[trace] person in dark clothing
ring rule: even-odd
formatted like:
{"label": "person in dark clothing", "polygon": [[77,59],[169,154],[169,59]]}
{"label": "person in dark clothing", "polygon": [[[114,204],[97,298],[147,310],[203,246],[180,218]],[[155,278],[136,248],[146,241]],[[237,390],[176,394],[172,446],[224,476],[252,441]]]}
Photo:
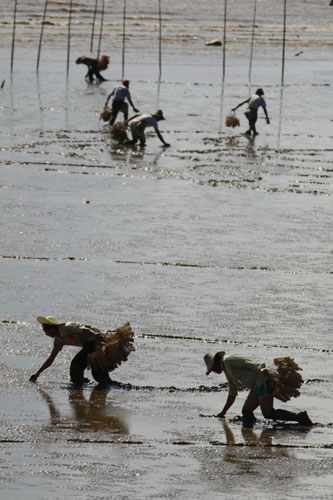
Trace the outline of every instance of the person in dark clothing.
{"label": "person in dark clothing", "polygon": [[100,81],[107,81],[99,72],[108,68],[109,62],[109,57],[104,55],[100,59],[96,58],[91,58],[83,56],[79,57],[76,61],[76,64],[83,64],[88,67],[88,71],[85,76],[90,82],[94,82],[94,75]]}
{"label": "person in dark clothing", "polygon": [[71,322],[59,322],[55,317],[47,316],[49,317],[38,316],[37,320],[42,326],[44,333],[49,337],[53,338],[53,348],[49,356],[36,373],[30,377],[30,381],[36,382],[40,374],[50,366],[64,346],[76,346],[82,348],[74,357],[71,362],[70,369],[70,377],[72,382],[76,385],[81,385],[88,380],[84,378],[84,371],[89,365],[91,369],[94,379],[101,385],[105,386],[110,385],[111,381],[108,372],[113,370],[123,362],[127,360],[129,353],[134,350],[133,342],[134,340],[134,334],[128,322],[114,331],[103,332],[92,326]]}

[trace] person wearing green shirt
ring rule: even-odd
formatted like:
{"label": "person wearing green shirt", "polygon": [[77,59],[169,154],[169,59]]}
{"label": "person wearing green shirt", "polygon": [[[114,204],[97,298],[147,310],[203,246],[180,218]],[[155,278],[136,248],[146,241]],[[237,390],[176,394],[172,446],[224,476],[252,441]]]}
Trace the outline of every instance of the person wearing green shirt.
{"label": "person wearing green shirt", "polygon": [[225,405],[217,417],[224,418],[227,412],[233,404],[237,396],[239,390],[246,388],[250,390],[242,409],[243,423],[245,427],[251,427],[255,421],[254,412],[259,405],[264,418],[269,419],[287,421],[294,421],[305,426],[314,425],[306,412],[294,413],[290,411],[279,409],[274,409],[274,400],[272,384],[265,364],[234,354],[227,355],[223,352],[214,353],[210,352],[204,355],[204,359],[207,368],[206,375],[208,375],[212,372],[219,374],[224,373],[228,382],[228,396]]}

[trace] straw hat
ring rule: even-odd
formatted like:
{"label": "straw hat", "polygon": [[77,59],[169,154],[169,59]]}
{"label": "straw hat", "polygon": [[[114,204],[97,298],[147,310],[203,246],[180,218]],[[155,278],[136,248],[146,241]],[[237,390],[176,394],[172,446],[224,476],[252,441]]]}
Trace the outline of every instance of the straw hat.
{"label": "straw hat", "polygon": [[165,118],[161,109],[157,110],[153,115],[154,116],[157,118],[159,118],[161,120],[165,120]]}
{"label": "straw hat", "polygon": [[65,322],[58,322],[58,321],[56,317],[49,316],[45,317],[43,316],[39,316],[36,318],[39,323],[43,325],[60,326],[65,324]]}
{"label": "straw hat", "polygon": [[204,360],[205,361],[207,368],[206,375],[209,375],[211,372],[215,363],[216,354],[217,355],[219,355],[222,360],[226,352],[220,351],[220,352],[214,353],[210,352],[206,354],[205,353]]}

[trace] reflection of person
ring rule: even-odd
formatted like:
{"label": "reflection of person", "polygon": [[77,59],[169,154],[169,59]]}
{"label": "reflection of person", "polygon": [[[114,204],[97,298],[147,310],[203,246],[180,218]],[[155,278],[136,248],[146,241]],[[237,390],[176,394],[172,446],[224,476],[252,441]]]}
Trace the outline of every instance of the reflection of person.
{"label": "reflection of person", "polygon": [[114,88],[110,94],[109,94],[105,103],[104,108],[107,107],[109,100],[113,95],[112,106],[112,112],[109,124],[113,125],[120,110],[124,116],[124,121],[126,121],[128,117],[128,104],[124,101],[127,99],[134,111],[137,112],[139,111],[134,105],[131,99],[131,95],[129,91],[129,87],[130,83],[129,80],[123,80],[122,85]]}
{"label": "reflection of person", "polygon": [[117,416],[114,415],[114,410],[111,405],[106,406],[106,400],[107,392],[93,389],[90,394],[89,400],[86,399],[82,390],[75,389],[69,391],[69,402],[74,412],[73,419],[62,418],[60,413],[49,394],[43,390],[39,388],[40,393],[46,402],[50,413],[51,426],[61,426],[61,430],[67,428],[71,430],[86,431],[92,430],[95,431],[106,431],[118,434],[128,434],[128,428],[125,422]]}
{"label": "reflection of person", "polygon": [[104,55],[100,59],[96,58],[91,58],[83,56],[76,59],[76,64],[83,64],[87,66],[88,70],[87,75],[86,73],[85,78],[88,78],[89,82],[93,82],[95,76],[100,81],[107,81],[99,72],[108,68],[109,62],[109,57]]}
{"label": "reflection of person", "polygon": [[225,356],[225,352],[218,352],[214,354],[210,352],[203,357],[207,367],[206,376],[213,372],[219,374],[224,372],[228,382],[229,390],[227,400],[222,410],[217,416],[223,418],[229,409],[233,404],[240,389],[244,388],[251,389],[249,393],[242,409],[243,420],[244,426],[251,426],[255,421],[254,411],[259,405],[264,418],[269,419],[287,421],[295,421],[305,426],[309,426],[313,425],[306,412],[294,413],[286,410],[278,409],[273,409],[274,399],[272,383],[265,365],[238,355],[233,354]]}
{"label": "reflection of person", "polygon": [[53,348],[50,355],[36,373],[30,377],[30,381],[36,381],[40,374],[52,364],[58,354],[65,345],[82,347],[81,349],[72,360],[70,367],[70,377],[73,383],[77,385],[82,385],[84,381],[84,370],[90,365],[93,377],[100,384],[104,386],[110,384],[111,380],[108,372],[113,370],[124,361],[126,361],[129,354],[134,349],[133,345],[134,335],[129,323],[124,324],[113,332],[103,332],[91,326],[70,322],[58,322],[57,318],[40,316],[36,319],[42,326],[45,334],[54,339]]}
{"label": "reflection of person", "polygon": [[252,131],[254,136],[258,134],[256,130],[256,123],[258,116],[258,111],[259,107],[263,108],[265,115],[267,124],[271,123],[270,122],[267,111],[265,99],[263,98],[264,92],[262,88],[258,88],[255,94],[242,102],[231,110],[234,111],[244,104],[248,102],[248,107],[245,114],[249,122],[249,129],[247,130],[246,135],[250,135]]}
{"label": "reflection of person", "polygon": [[157,122],[165,119],[162,110],[158,110],[152,114],[138,114],[134,115],[125,122],[126,125],[129,124],[131,130],[132,136],[132,140],[127,143],[130,144],[135,144],[139,140],[141,146],[144,146],[146,141],[145,134],[145,128],[149,127],[153,127],[157,135],[164,146],[169,146],[169,144],[165,142],[159,130]]}

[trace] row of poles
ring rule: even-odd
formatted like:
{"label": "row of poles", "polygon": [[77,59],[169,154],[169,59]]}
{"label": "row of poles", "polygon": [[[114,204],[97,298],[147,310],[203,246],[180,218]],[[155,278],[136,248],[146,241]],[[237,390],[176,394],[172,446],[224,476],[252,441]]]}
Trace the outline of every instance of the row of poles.
{"label": "row of poles", "polygon": [[[222,83],[224,84],[225,80],[226,66],[227,20],[228,0],[224,0],[223,46],[222,73]],[[281,85],[284,86],[285,59],[287,0],[283,0],[283,27],[282,50],[282,62]],[[159,59],[159,81],[161,80],[162,72],[162,11],[161,0],[158,0],[159,36],[159,43],[158,47]],[[257,5],[257,0],[254,0],[254,5],[250,53],[249,72],[249,83],[251,85],[253,52],[255,36],[256,17]],[[122,42],[122,80],[124,77],[125,62],[126,28],[126,0],[123,0],[123,19]],[[39,71],[40,58],[43,39],[44,28],[49,0],[45,0],[40,35],[37,58],[36,70]],[[71,31],[73,0],[69,0],[68,36],[67,37],[67,76],[69,72]],[[18,0],[14,0],[13,29],[12,37],[11,60],[11,71],[13,71],[14,55],[16,29],[17,7]],[[99,42],[98,41],[97,58],[100,54],[105,10],[105,0],[101,0]],[[99,0],[95,0],[90,45],[90,52],[93,53],[93,43],[95,35],[95,27],[98,10],[98,6]]]}
{"label": "row of poles", "polygon": [[[161,80],[162,72],[162,11],[161,0],[158,0],[159,35],[159,46],[158,50],[159,56],[159,81]],[[36,70],[38,74],[39,68],[43,37],[48,5],[49,0],[45,0],[42,19],[37,56]],[[125,64],[126,26],[126,0],[123,0],[123,19],[122,42],[122,79],[124,78]],[[69,7],[68,29],[67,42],[67,76],[69,72],[70,56],[70,48],[73,4],[73,0],[70,0]],[[18,0],[14,0],[13,27],[11,53],[11,71],[13,71],[14,58],[17,17],[17,10]],[[99,0],[95,0],[90,41],[90,51],[92,54],[94,49],[93,45],[95,36],[95,30],[96,20],[98,12]],[[98,40],[97,59],[100,55],[104,20],[105,6],[105,0],[101,0],[99,42]]]}

